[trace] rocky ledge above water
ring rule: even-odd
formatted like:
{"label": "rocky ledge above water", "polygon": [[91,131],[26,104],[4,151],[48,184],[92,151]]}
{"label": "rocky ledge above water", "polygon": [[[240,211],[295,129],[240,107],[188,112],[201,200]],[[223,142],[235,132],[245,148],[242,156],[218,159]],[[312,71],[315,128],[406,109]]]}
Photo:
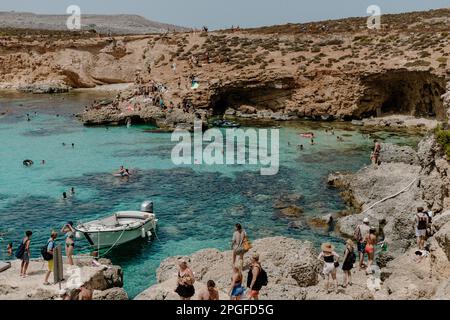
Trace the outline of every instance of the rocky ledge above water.
{"label": "rocky ledge above water", "polygon": [[[91,258],[83,257],[75,257],[76,268],[80,271],[74,272],[72,267],[64,264],[64,276],[65,280],[62,283],[62,287],[69,296],[74,297],[78,295],[79,288],[83,285],[88,288],[93,290],[93,300],[128,300],[127,292],[122,288],[123,282],[123,276],[121,267],[112,265],[110,261],[106,259],[99,259],[100,266],[93,265]],[[27,278],[20,277],[20,260],[11,261],[11,268],[0,273],[0,300],[61,300],[61,292],[57,284],[47,286],[43,285],[44,278],[47,268],[47,263],[42,260],[32,260],[29,265]],[[49,278],[52,283],[53,273]]]}
{"label": "rocky ledge above water", "polygon": [[[450,273],[450,198],[450,166],[443,154],[442,150],[433,137],[429,135],[419,143],[418,152],[409,147],[382,144],[381,156],[382,164],[378,166],[368,166],[353,174],[344,174],[340,173],[329,175],[329,185],[343,189],[342,195],[349,204],[365,213],[337,218],[337,226],[341,234],[347,237],[352,237],[356,226],[362,222],[363,218],[369,218],[371,225],[383,231],[389,250],[378,255],[377,262],[382,269],[383,284],[388,292],[388,297],[396,299],[450,299],[449,281]],[[434,211],[432,230],[433,234],[428,240],[430,247],[430,255],[419,263],[414,261],[416,246],[414,221],[418,206]],[[399,195],[380,203],[368,211],[371,205],[381,200],[397,194]]]}

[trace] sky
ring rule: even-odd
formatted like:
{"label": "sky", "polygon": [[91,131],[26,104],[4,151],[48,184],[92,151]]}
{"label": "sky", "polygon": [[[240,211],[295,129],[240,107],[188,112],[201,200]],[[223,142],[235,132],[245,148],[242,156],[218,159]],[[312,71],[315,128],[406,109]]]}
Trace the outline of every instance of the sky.
{"label": "sky", "polygon": [[378,5],[381,9],[381,13],[396,13],[443,8],[450,8],[450,0],[157,0],[21,0],[0,0],[0,11],[21,11],[52,14],[64,14],[69,5],[78,5],[81,9],[81,13],[114,14],[124,13],[141,15],[151,20],[189,27],[200,27],[205,25],[212,29],[220,29],[238,25],[242,27],[253,27],[278,24],[305,22],[342,18],[346,17],[367,16],[367,8],[371,5]]}

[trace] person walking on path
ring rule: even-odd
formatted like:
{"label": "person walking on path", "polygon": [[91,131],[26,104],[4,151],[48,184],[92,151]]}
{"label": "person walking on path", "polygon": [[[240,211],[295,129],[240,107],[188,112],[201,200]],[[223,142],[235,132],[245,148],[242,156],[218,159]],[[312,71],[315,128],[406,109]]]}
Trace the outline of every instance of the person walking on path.
{"label": "person walking on path", "polygon": [[334,246],[330,243],[323,243],[321,247],[322,251],[317,258],[321,261],[324,262],[323,273],[327,278],[326,287],[327,292],[330,293],[330,276],[332,277],[334,284],[335,289],[337,292],[338,286],[336,274],[337,268],[339,265],[339,255],[333,250],[335,250]]}
{"label": "person walking on path", "polygon": [[370,233],[366,235],[365,240],[366,245],[365,250],[368,256],[368,264],[366,272],[367,274],[372,271],[371,268],[372,265],[375,257],[375,250],[377,243],[376,229],[374,228],[370,228],[369,232]]}
{"label": "person walking on path", "polygon": [[354,244],[352,240],[348,238],[345,248],[344,253],[342,270],[344,271],[344,281],[342,286],[345,288],[349,285],[351,286],[352,284],[351,275],[351,271],[353,268],[354,264],[356,261],[356,255],[354,251]]}
{"label": "person walking on path", "polygon": [[55,242],[58,235],[56,231],[52,231],[50,238],[47,243],[47,254],[51,256],[51,259],[47,261],[48,265],[48,270],[45,276],[44,283],[44,285],[50,285],[50,283],[48,282],[50,275],[53,271],[54,264],[53,255],[56,244]]}
{"label": "person walking on path", "polygon": [[418,209],[417,207],[417,213],[415,219],[415,231],[417,239],[417,243],[419,250],[423,250],[424,248],[429,221],[429,216],[424,212],[424,208],[423,207],[419,207]]}
{"label": "person walking on path", "polygon": [[364,217],[363,224],[358,225],[355,230],[355,234],[354,237],[357,242],[358,246],[359,258],[359,269],[361,270],[365,268],[366,266],[364,262],[366,250],[365,252],[366,245],[366,241],[365,243],[366,235],[370,232],[369,219]]}

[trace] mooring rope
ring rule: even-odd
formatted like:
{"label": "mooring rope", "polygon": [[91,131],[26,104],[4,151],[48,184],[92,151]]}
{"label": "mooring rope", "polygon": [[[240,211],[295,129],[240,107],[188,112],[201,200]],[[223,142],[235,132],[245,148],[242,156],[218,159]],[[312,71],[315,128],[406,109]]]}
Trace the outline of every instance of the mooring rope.
{"label": "mooring rope", "polygon": [[407,190],[413,185],[413,183],[419,179],[417,176],[409,185],[397,193],[393,195],[387,197],[381,200],[376,202],[373,204],[368,208],[361,213],[362,214],[366,213],[367,212],[377,205],[387,200],[394,198]]}

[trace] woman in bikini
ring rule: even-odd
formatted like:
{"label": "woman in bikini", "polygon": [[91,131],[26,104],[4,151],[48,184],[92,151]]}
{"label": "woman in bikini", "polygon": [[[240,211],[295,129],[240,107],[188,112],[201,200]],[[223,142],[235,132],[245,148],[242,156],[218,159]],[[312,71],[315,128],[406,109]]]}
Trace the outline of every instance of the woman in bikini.
{"label": "woman in bikini", "polygon": [[374,149],[372,153],[371,159],[373,164],[379,165],[379,159],[381,151],[381,145],[378,140],[375,140],[374,142],[375,144]]}
{"label": "woman in bikini", "polygon": [[73,260],[73,256],[75,244],[75,230],[73,227],[73,222],[70,221],[62,228],[61,232],[65,234],[66,238],[65,242],[66,246],[66,254],[68,262],[69,265],[73,266],[74,264]]}
{"label": "woman in bikini", "polygon": [[366,273],[369,273],[369,270],[371,270],[371,266],[373,262],[375,254],[375,247],[377,243],[376,229],[372,227],[371,227],[369,232],[370,233],[366,235],[365,240],[366,244],[365,251],[367,253],[368,257],[368,265]]}
{"label": "woman in bikini", "polygon": [[242,295],[243,295],[245,290],[242,284],[243,276],[241,271],[239,267],[234,265],[233,269],[233,273],[231,287],[229,293],[230,299],[233,300],[241,300]]}

